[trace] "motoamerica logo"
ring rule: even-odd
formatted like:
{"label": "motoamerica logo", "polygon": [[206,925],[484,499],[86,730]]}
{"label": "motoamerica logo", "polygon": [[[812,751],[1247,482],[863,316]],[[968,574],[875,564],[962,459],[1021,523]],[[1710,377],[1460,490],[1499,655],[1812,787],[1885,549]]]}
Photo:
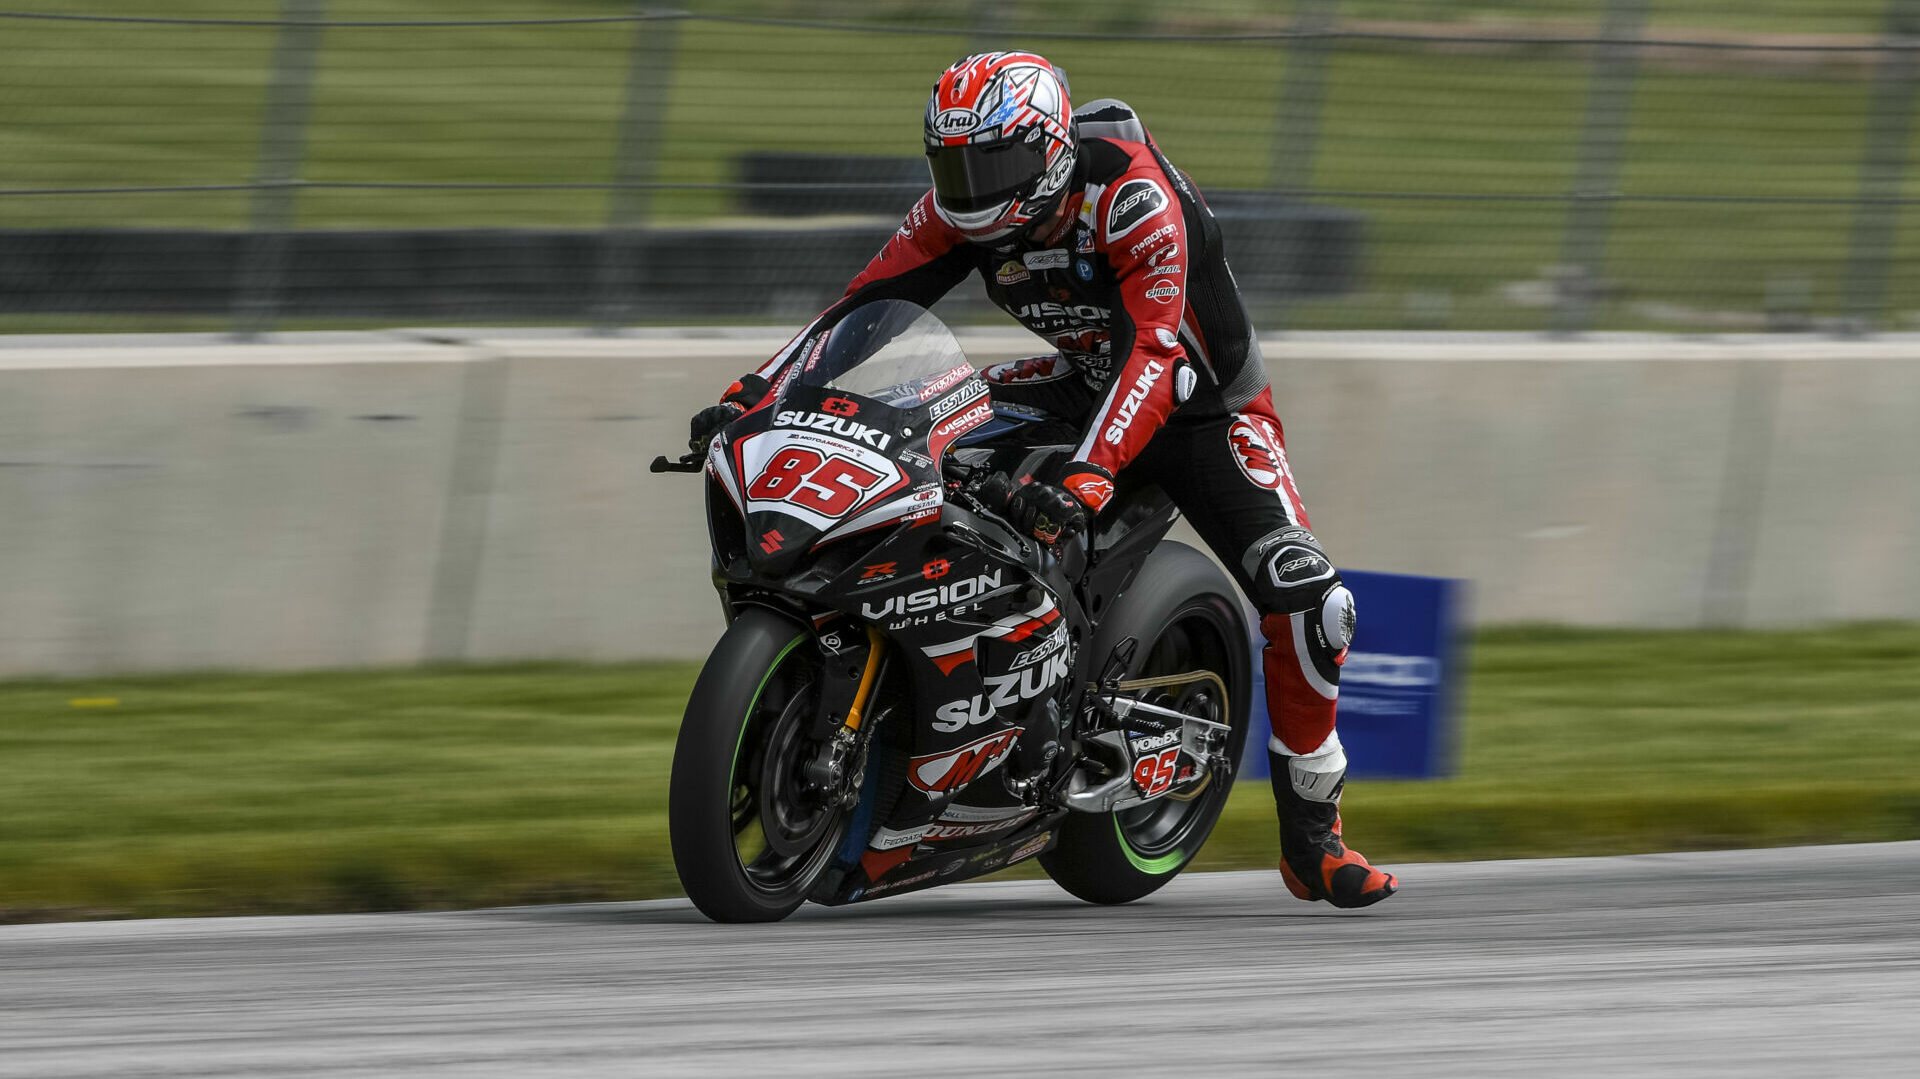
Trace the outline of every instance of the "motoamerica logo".
{"label": "motoamerica logo", "polygon": [[974,578],[888,597],[883,603],[863,602],[861,615],[868,620],[879,620],[895,614],[915,613],[966,603],[999,587],[1002,579],[1000,570],[994,570]]}
{"label": "motoamerica logo", "polygon": [[800,428],[837,434],[848,439],[861,442],[880,450],[885,450],[892,437],[879,430],[840,416],[791,410],[777,412],[773,426]]}

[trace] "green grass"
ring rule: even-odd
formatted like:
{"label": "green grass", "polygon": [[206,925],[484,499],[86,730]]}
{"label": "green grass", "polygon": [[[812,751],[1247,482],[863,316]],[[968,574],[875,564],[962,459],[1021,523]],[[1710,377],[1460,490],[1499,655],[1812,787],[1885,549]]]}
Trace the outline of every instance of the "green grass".
{"label": "green grass", "polygon": [[[673,895],[676,885],[665,838],[664,805],[671,746],[694,665],[545,666],[360,673],[139,677],[0,684],[0,916],[15,918],[354,910]],[[1665,633],[1498,630],[1476,639],[1457,778],[1427,783],[1353,782],[1345,805],[1350,837],[1376,861],[1613,853],[1728,846],[1920,838],[1920,626],[1875,625],[1789,633]],[[1239,788],[1199,867],[1268,866],[1275,854],[1271,799],[1259,783]]]}
{"label": "green grass", "polygon": [[[634,32],[628,25],[332,29],[323,33],[302,177],[318,182],[594,184],[611,180]],[[4,21],[0,34],[0,188],[247,182],[253,174],[275,34],[271,29]],[[917,119],[931,75],[967,48],[958,9],[905,4],[827,6],[740,0],[695,9],[917,23],[937,31],[913,36],[692,21],[677,29],[655,179],[687,187],[653,194],[650,216],[670,222],[735,214],[734,159],[748,149],[802,149],[911,156]],[[1332,57],[1312,182],[1322,192],[1560,197],[1572,187],[1589,89],[1590,56],[1570,48],[1473,49],[1345,42]],[[1855,62],[1717,52],[1642,62],[1617,190],[1628,195],[1856,197],[1872,70]],[[1599,314],[1602,328],[1661,327],[1640,301],[1677,304],[1703,312],[1688,328],[1711,328],[1712,312],[1761,312],[1771,282],[1801,282],[1815,314],[1843,312],[1851,209],[1834,205],[1638,203],[1616,207],[1605,273],[1613,289]],[[1562,204],[1327,197],[1368,215],[1365,282],[1355,295],[1303,305],[1293,324],[1329,328],[1422,324],[1410,304],[1445,326],[1538,328],[1547,312],[1512,300],[1508,289],[1565,260]],[[1123,96],[1138,107],[1172,157],[1209,189],[1256,188],[1268,184],[1286,50],[1278,43],[1113,42],[1047,38],[1033,39],[1072,74],[1076,97]],[[314,188],[297,199],[303,227],[497,225],[595,227],[608,219],[607,193],[590,189],[434,190]],[[244,228],[249,195],[239,192],[0,197],[0,227],[96,224]],[[1877,33],[1882,0],[1806,3],[1674,0],[1651,4],[1655,28]],[[1594,23],[1603,5],[1575,0],[1435,5],[1358,0],[1340,8],[1349,18]],[[333,20],[501,18],[535,10],[525,0],[331,0]],[[39,0],[40,10],[260,18],[263,6],[219,0]],[[1152,31],[1174,17],[1161,5],[1069,4],[1044,15],[1046,29]],[[1920,216],[1909,209],[1895,236],[1894,311],[1920,308]],[[1277,17],[1247,0],[1211,0],[1180,15],[1204,31]],[[541,16],[625,14],[631,5],[610,0],[551,0],[536,7]],[[1920,170],[1910,169],[1906,195],[1920,197]]]}

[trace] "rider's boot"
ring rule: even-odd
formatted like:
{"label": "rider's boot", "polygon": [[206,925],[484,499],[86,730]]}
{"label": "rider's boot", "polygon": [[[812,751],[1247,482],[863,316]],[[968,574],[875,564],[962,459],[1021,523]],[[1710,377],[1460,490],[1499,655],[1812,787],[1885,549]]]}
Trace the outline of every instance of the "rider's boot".
{"label": "rider's boot", "polygon": [[1270,746],[1268,751],[1279,820],[1282,852],[1279,868],[1287,888],[1297,898],[1308,901],[1324,900],[1340,908],[1365,907],[1391,896],[1398,889],[1398,878],[1371,866],[1363,856],[1343,845],[1338,805],[1346,773],[1346,759],[1335,732],[1312,754],[1287,755]]}

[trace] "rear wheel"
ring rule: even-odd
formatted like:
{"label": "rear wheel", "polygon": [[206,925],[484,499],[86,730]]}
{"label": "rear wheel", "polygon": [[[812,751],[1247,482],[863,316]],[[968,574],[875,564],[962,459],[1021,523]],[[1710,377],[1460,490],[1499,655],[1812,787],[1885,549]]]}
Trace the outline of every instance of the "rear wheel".
{"label": "rear wheel", "polygon": [[836,801],[818,796],[805,782],[803,768],[818,747],[806,737],[816,708],[817,660],[803,629],[770,611],[749,607],[736,618],[714,649],[692,692],[676,743],[669,798],[669,831],[676,869],[688,896],[705,915],[720,922],[776,921],[797,909],[828,864],[847,827],[847,815]]}
{"label": "rear wheel", "polygon": [[[1199,852],[1226,802],[1243,750],[1247,730],[1250,677],[1249,632],[1231,584],[1210,561],[1190,547],[1169,541],[1156,550],[1099,629],[1096,648],[1105,649],[1130,636],[1139,642],[1132,678],[1211,670],[1230,690],[1226,701],[1210,681],[1146,692],[1143,700],[1229,725],[1228,752],[1234,767],[1225,774],[1210,774],[1143,805],[1104,814],[1073,813],[1062,824],[1059,844],[1039,859],[1050,876],[1066,890],[1083,900],[1105,904],[1126,903],[1155,891],[1174,877]],[[1092,655],[1095,666],[1105,662],[1104,650]]]}

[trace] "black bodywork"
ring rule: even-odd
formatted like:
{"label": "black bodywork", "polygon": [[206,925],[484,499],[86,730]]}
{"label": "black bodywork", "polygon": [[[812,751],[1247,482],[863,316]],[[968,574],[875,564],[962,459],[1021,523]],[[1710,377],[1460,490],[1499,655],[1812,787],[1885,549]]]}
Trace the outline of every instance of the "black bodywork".
{"label": "black bodywork", "polygon": [[[884,654],[854,772],[860,798],[831,865],[808,895],[815,903],[840,904],[958,881],[1025,860],[1051,847],[1066,812],[1046,791],[1063,780],[1090,710],[1086,689],[1106,672],[1119,642],[1101,639],[1098,620],[1126,588],[1178,515],[1159,488],[1124,484],[1091,531],[1049,549],[1019,534],[998,514],[1014,477],[1031,475],[1051,453],[1065,452],[1058,427],[1031,410],[992,403],[978,374],[955,371],[950,384],[925,397],[859,393],[789,372],[769,403],[745,415],[713,443],[705,467],[715,582],[730,617],[749,604],[773,609],[809,631],[822,674],[814,737],[829,739],[853,702],[876,630]],[[839,469],[864,482],[888,456],[899,473],[879,476],[832,524],[813,511],[840,497],[832,481],[794,495],[790,480],[756,478],[834,451],[852,455]],[[771,454],[758,449],[761,438],[782,447]]]}

